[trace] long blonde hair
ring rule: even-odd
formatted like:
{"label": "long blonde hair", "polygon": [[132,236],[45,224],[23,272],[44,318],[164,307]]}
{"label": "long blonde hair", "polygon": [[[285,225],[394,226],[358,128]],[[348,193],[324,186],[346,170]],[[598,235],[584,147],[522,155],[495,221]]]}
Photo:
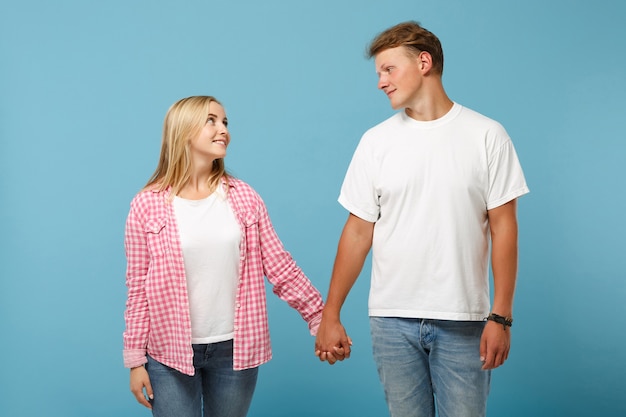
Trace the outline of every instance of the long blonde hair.
{"label": "long blonde hair", "polygon": [[[191,161],[189,144],[191,139],[196,137],[206,123],[209,112],[209,106],[211,102],[222,105],[217,99],[211,96],[193,96],[179,100],[170,107],[164,119],[161,150],[158,165],[155,171],[144,188],[161,191],[171,186],[171,198],[179,193],[191,176]],[[224,159],[220,158],[213,161],[213,167],[208,181],[210,189],[217,189],[222,179],[227,179],[228,175],[225,169]]]}

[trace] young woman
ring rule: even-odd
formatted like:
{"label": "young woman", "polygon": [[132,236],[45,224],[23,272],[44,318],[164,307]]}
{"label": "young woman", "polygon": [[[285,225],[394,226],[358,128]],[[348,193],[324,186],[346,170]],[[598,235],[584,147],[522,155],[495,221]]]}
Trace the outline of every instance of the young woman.
{"label": "young woman", "polygon": [[273,291],[301,314],[313,335],[317,332],[323,307],[322,297],[285,249],[274,230],[262,199],[248,184],[227,174],[223,163],[230,140],[225,111],[219,101],[209,96],[194,96],[177,101],[168,111],[164,123],[160,159],[156,170],[145,187],[132,201],[126,224],[125,240],[128,296],[125,314],[124,363],[130,370],[130,387],[138,402],[151,409],[154,416],[189,416],[234,417],[246,415],[255,389],[258,366],[270,360],[271,354],[265,295],[265,275],[273,286]]}

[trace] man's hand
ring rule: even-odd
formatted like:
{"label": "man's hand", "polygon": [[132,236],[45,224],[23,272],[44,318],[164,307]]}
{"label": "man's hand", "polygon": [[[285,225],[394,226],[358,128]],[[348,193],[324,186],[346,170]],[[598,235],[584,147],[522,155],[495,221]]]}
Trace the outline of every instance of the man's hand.
{"label": "man's hand", "polygon": [[481,337],[480,352],[480,358],[483,363],[482,370],[487,370],[494,369],[502,365],[508,358],[510,348],[511,334],[511,329],[508,327],[504,328],[501,324],[491,321],[487,321]]}
{"label": "man's hand", "polygon": [[340,321],[336,320],[330,321],[323,318],[318,330],[315,345],[315,355],[322,361],[327,361],[331,366],[338,361],[342,361],[350,357],[352,340],[347,335],[345,330]]}

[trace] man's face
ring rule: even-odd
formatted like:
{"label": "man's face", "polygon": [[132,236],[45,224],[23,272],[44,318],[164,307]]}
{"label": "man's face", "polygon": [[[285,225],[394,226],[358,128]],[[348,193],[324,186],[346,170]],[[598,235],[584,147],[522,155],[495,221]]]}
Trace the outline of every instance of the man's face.
{"label": "man's face", "polygon": [[417,98],[420,89],[422,85],[422,79],[421,62],[418,56],[411,55],[404,46],[400,46],[393,48],[387,49],[377,54],[375,58],[375,62],[376,72],[379,78],[378,87],[388,96],[392,109],[396,109],[411,107],[411,103]]}

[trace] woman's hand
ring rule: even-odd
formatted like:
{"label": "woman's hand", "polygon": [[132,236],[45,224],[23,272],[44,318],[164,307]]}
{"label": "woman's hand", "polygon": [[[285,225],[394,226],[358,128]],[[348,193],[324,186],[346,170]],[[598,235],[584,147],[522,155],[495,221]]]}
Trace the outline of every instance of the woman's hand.
{"label": "woman's hand", "polygon": [[150,381],[149,376],[144,366],[138,366],[140,367],[131,368],[130,373],[130,389],[138,402],[151,410],[152,407],[148,399],[153,400],[153,393]]}

